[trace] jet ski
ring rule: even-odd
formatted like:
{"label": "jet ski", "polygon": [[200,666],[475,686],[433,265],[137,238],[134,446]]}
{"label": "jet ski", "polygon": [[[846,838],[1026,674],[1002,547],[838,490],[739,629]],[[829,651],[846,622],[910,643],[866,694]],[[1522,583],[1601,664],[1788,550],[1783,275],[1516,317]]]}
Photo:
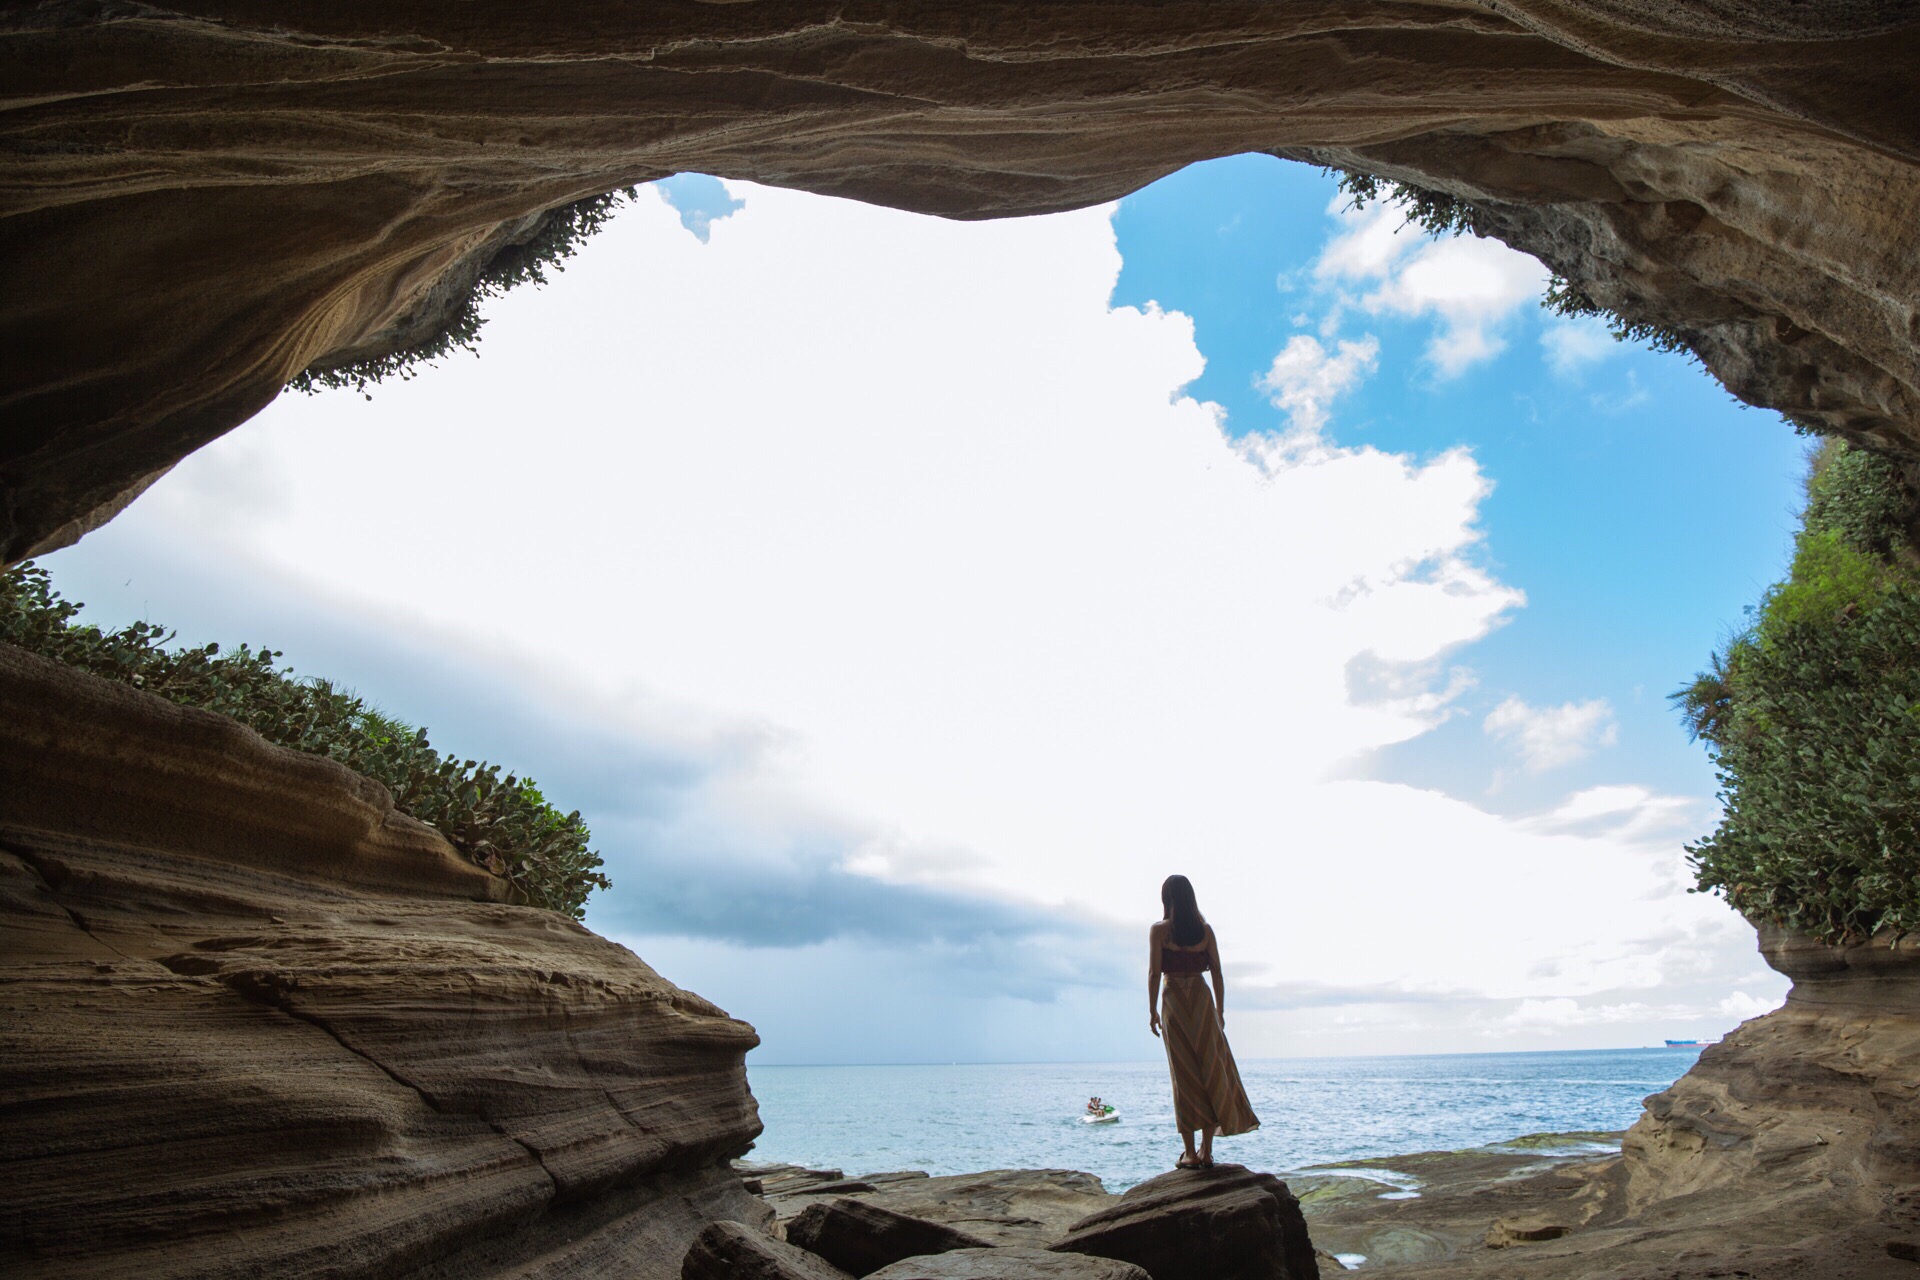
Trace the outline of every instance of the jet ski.
{"label": "jet ski", "polygon": [[1120,1115],[1116,1107],[1109,1104],[1102,1106],[1099,1112],[1086,1111],[1079,1118],[1083,1124],[1094,1124],[1113,1123],[1119,1121]]}

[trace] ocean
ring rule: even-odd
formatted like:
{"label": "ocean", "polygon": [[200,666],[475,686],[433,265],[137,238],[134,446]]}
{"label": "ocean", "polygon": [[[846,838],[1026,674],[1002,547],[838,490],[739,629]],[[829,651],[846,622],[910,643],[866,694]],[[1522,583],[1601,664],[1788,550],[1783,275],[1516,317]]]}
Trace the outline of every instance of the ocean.
{"label": "ocean", "polygon": [[[1179,1150],[1164,1062],[1131,1063],[748,1067],[766,1131],[749,1158],[866,1173],[917,1168],[937,1175],[1005,1168],[1069,1168],[1094,1173],[1116,1192],[1170,1168]],[[1277,1172],[1368,1157],[1475,1147],[1535,1133],[1620,1130],[1639,1117],[1644,1096],[1664,1089],[1693,1064],[1697,1047],[1619,1050],[1260,1060],[1241,1062],[1242,1079],[1262,1124],[1253,1134],[1216,1141],[1216,1158]],[[1088,1126],[1077,1118],[1094,1093],[1120,1110],[1118,1123]]]}

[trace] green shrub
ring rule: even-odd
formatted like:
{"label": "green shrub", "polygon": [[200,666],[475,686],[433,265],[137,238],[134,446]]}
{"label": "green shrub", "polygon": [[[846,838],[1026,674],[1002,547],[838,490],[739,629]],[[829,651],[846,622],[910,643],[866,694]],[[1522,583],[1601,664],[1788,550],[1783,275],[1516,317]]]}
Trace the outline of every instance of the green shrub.
{"label": "green shrub", "polygon": [[393,720],[324,680],[302,679],[276,665],[280,652],[243,645],[225,653],[218,644],[168,649],[174,633],[144,621],[110,632],[74,621],[81,607],[59,596],[45,571],[29,561],[0,576],[0,640],[106,678],[122,681],[175,702],[230,716],[278,745],[330,758],[387,786],[398,809],[437,828],[471,860],[517,885],[534,904],[578,918],[592,889],[610,887],[578,811],[562,816],[544,797],[532,779],[506,775],[496,765],[442,755],[430,745],[426,731]]}
{"label": "green shrub", "polygon": [[1705,741],[1716,758],[1724,812],[1717,830],[1688,849],[1700,891],[1717,891],[1751,919],[1788,925],[1830,942],[1854,941],[1880,930],[1920,931],[1920,580],[1900,562],[1907,496],[1893,467],[1876,455],[1831,439],[1818,454],[1789,576],[1764,595],[1756,622],[1674,697],[1696,737]]}
{"label": "green shrub", "polygon": [[1905,522],[1910,500],[1895,468],[1877,453],[1849,447],[1836,438],[1828,441],[1814,453],[1807,481],[1807,504],[1803,520],[1806,528],[1836,532],[1865,554],[1882,559],[1891,558],[1906,540]]}
{"label": "green shrub", "polygon": [[365,394],[369,386],[392,376],[409,381],[426,365],[457,350],[477,351],[481,329],[486,322],[479,309],[482,302],[524,284],[546,285],[548,268],[563,271],[565,260],[575,255],[585,242],[604,227],[622,200],[635,197],[637,189],[631,187],[571,203],[552,210],[527,240],[501,247],[480,271],[471,290],[444,323],[427,336],[398,350],[334,368],[304,370],[286,385],[306,393],[350,387]]}
{"label": "green shrub", "polygon": [[1756,637],[1763,646],[1774,647],[1790,642],[1802,625],[1830,625],[1855,611],[1872,607],[1883,593],[1897,588],[1893,572],[1888,563],[1858,549],[1836,530],[1807,528],[1798,536],[1788,578],[1769,589],[1763,600]]}

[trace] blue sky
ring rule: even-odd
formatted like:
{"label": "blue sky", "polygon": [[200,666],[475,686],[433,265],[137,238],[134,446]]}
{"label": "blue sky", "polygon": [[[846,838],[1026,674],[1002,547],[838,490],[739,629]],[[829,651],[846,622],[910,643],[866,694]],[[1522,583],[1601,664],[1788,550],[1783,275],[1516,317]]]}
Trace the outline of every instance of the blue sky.
{"label": "blue sky", "polygon": [[[1479,718],[1509,694],[1539,706],[1606,696],[1618,717],[1617,759],[1630,762],[1631,777],[1670,790],[1713,791],[1710,761],[1679,732],[1665,696],[1699,669],[1707,652],[1783,569],[1799,504],[1804,443],[1776,414],[1741,405],[1688,358],[1605,339],[1596,357],[1559,373],[1543,355],[1542,338],[1563,324],[1530,300],[1505,319],[1506,351],[1447,379],[1420,357],[1433,323],[1425,318],[1389,315],[1349,318],[1345,331],[1378,335],[1381,371],[1340,402],[1331,430],[1334,440],[1423,456],[1458,446],[1470,448],[1496,486],[1479,508],[1489,565],[1528,595],[1527,607],[1473,648],[1484,685],[1460,701],[1474,711],[1388,753],[1376,766],[1384,775],[1455,791],[1479,791],[1495,806],[1539,798],[1520,778],[1488,794],[1493,765],[1476,742]],[[1125,264],[1113,299],[1117,305],[1156,304],[1191,315],[1208,367],[1188,393],[1224,405],[1232,434],[1271,428],[1276,413],[1255,384],[1305,314],[1317,322],[1329,305],[1315,294],[1310,271],[1327,233],[1334,179],[1309,167],[1250,154],[1192,166],[1122,201],[1115,223]]]}
{"label": "blue sky", "polygon": [[1687,895],[1679,845],[1712,822],[1712,773],[1664,701],[1785,562],[1803,446],[1776,416],[1739,407],[1697,368],[1544,314],[1538,265],[1489,242],[1431,242],[1384,211],[1346,211],[1324,174],[1262,156],[1196,165],[1110,207],[1005,223],[959,224],[690,175],[648,189],[549,286],[493,303],[481,353],[373,393],[289,397],[184,464],[116,522],[47,564],[97,621],[164,620],[189,641],[269,638],[302,671],[335,677],[459,751],[505,763],[587,817],[615,881],[588,921],[762,1029],[765,1062],[1150,1058],[1136,955],[1160,874],[1191,871],[1228,947],[1236,1041],[1245,1055],[1609,1046],[1720,1032],[1776,1001],[1785,985],[1754,958],[1751,932],[1716,902]]}

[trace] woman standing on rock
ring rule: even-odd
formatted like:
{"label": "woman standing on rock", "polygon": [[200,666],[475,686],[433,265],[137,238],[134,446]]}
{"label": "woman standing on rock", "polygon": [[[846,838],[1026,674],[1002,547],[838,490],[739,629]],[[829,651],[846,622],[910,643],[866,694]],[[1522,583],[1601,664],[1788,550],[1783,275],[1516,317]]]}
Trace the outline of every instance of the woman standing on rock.
{"label": "woman standing on rock", "polygon": [[[1251,1132],[1259,1123],[1248,1101],[1224,1033],[1224,986],[1218,948],[1213,932],[1198,909],[1193,887],[1185,876],[1172,875],[1162,885],[1163,919],[1150,930],[1149,997],[1151,1031],[1163,1039],[1169,1064],[1176,1121],[1185,1149],[1176,1168],[1211,1168],[1213,1138]],[[1209,993],[1202,974],[1212,975],[1213,993]],[[1161,995],[1162,974],[1167,980],[1164,1001]],[[1195,1148],[1195,1132],[1200,1134],[1199,1150]]]}

